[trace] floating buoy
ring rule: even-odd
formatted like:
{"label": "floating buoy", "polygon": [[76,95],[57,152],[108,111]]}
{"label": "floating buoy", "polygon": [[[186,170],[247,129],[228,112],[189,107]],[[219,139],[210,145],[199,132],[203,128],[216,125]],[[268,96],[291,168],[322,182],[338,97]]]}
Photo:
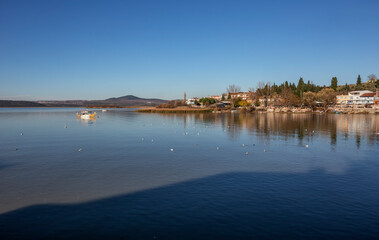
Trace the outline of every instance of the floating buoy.
{"label": "floating buoy", "polygon": [[266,152],[265,148],[264,151],[265,152]]}
{"label": "floating buoy", "polygon": [[219,150],[221,148],[218,147],[215,149]]}
{"label": "floating buoy", "polygon": [[242,144],[242,147],[245,147],[245,144]]}
{"label": "floating buoy", "polygon": [[67,128],[67,125],[65,125],[64,128]]}
{"label": "floating buoy", "polygon": [[154,142],[154,139],[152,139],[151,142]]}
{"label": "floating buoy", "polygon": [[175,150],[172,148],[169,150],[172,152]]}
{"label": "floating buoy", "polygon": [[19,134],[22,136],[23,136],[23,133]]}
{"label": "floating buoy", "polygon": [[19,148],[14,148],[14,151],[17,151],[18,149]]}
{"label": "floating buoy", "polygon": [[308,146],[310,145],[305,145],[306,148],[310,147]]}
{"label": "floating buoy", "polygon": [[245,155],[248,155],[248,152],[245,152]]}
{"label": "floating buoy", "polygon": [[81,152],[82,150],[82,148],[80,148],[79,147],[78,152]]}

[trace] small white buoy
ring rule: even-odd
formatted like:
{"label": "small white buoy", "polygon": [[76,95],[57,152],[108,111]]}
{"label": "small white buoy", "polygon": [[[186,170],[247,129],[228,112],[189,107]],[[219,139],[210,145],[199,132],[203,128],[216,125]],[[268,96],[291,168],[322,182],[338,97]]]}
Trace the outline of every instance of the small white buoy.
{"label": "small white buoy", "polygon": [[306,148],[310,147],[308,146],[310,145],[305,145]]}
{"label": "small white buoy", "polygon": [[175,150],[172,148],[169,150],[172,152]]}
{"label": "small white buoy", "polygon": [[265,148],[264,151],[265,152],[266,152]]}
{"label": "small white buoy", "polygon": [[242,147],[245,147],[245,144],[242,144]]}
{"label": "small white buoy", "polygon": [[23,133],[19,134],[22,136],[23,136]]}
{"label": "small white buoy", "polygon": [[80,148],[79,147],[78,152],[81,152],[82,150],[82,148]]}
{"label": "small white buoy", "polygon": [[218,147],[215,149],[219,150],[221,148]]}
{"label": "small white buoy", "polygon": [[154,142],[154,139],[152,139],[151,142]]}
{"label": "small white buoy", "polygon": [[248,152],[245,152],[245,155],[248,155]]}

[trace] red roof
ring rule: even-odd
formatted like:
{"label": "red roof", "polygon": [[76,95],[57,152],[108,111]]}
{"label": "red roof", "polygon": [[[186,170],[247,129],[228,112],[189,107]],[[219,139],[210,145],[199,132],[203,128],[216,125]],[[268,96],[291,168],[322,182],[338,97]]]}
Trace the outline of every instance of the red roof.
{"label": "red roof", "polygon": [[359,97],[372,97],[376,95],[376,93],[366,93],[364,94],[363,94]]}

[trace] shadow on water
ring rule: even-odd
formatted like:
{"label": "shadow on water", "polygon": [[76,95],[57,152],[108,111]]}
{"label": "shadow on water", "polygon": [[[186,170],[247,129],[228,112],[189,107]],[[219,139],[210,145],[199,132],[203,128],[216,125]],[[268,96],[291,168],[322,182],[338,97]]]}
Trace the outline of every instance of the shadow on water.
{"label": "shadow on water", "polygon": [[0,171],[6,168],[15,166],[17,164],[0,164]]}
{"label": "shadow on water", "polygon": [[379,193],[379,178],[374,171],[356,169],[344,175],[330,175],[318,170],[303,174],[261,173],[233,172],[175,184],[154,189],[78,204],[56,205],[39,205],[28,207],[0,215],[0,239],[170,239],[249,239],[258,238],[281,239],[314,239],[379,238]]}

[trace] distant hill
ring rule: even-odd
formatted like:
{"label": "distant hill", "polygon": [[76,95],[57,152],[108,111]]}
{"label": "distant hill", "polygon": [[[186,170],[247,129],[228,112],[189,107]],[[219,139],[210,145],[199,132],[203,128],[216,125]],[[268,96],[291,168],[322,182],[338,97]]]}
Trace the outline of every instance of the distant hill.
{"label": "distant hill", "polygon": [[154,106],[162,104],[167,102],[166,100],[151,98],[146,98],[148,99],[142,98],[140,98],[133,95],[127,95],[125,96],[124,96],[116,98],[110,98],[105,100],[105,104],[110,104],[120,106],[137,106],[135,105],[142,106]]}
{"label": "distant hill", "polygon": [[151,98],[141,98],[131,95],[127,95],[121,97],[115,98],[111,98],[104,100],[68,100],[56,101],[52,100],[40,101],[32,102],[34,101],[20,101],[0,100],[0,107],[68,107],[105,106],[154,106],[169,102],[166,100]]}
{"label": "distant hill", "polygon": [[125,100],[141,100],[142,98],[137,97],[133,95],[126,95],[126,96],[115,98],[111,98],[104,100],[106,101],[110,101]]}
{"label": "distant hill", "polygon": [[40,103],[29,101],[20,101],[4,100],[0,100],[0,107],[46,107],[46,105]]}

